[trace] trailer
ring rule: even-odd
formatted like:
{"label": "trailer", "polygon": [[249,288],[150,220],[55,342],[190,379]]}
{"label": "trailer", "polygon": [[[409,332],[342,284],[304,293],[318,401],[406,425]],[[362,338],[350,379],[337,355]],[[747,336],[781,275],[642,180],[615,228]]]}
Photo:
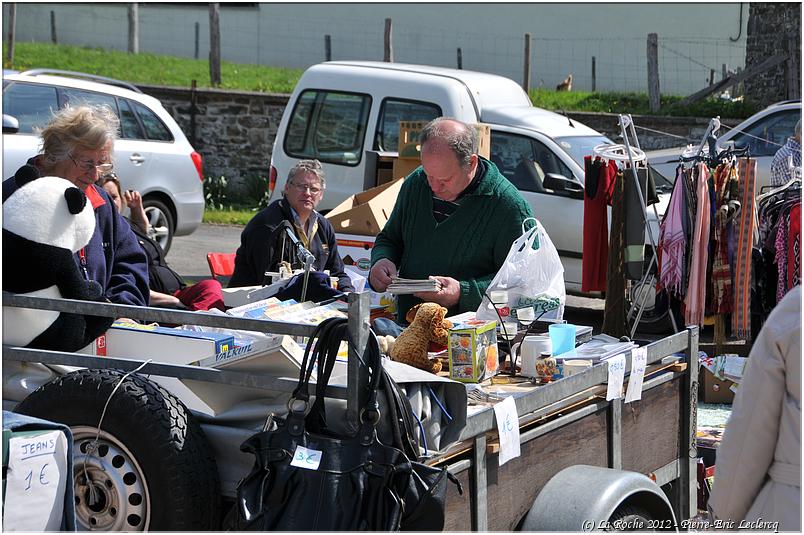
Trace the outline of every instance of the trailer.
{"label": "trailer", "polygon": [[[521,456],[499,467],[499,443],[492,407],[471,412],[457,441],[425,459],[427,464],[447,467],[468,491],[460,495],[452,485],[447,494],[445,530],[474,531],[506,530],[583,531],[619,529],[684,529],[696,512],[696,411],[698,380],[698,328],[694,327],[647,345],[647,365],[640,402],[606,401],[607,364],[603,363],[566,378],[539,386],[519,384],[499,385],[514,396],[519,424]],[[71,426],[74,436],[76,519],[81,528],[99,530],[219,530],[235,498],[237,482],[250,471],[254,459],[238,450],[244,440],[261,429],[260,418],[250,418],[249,423],[224,421],[190,411],[175,395],[154,382],[150,376],[169,377],[259,389],[286,401],[295,385],[296,379],[188,365],[160,363],[158,354],[146,361],[3,346],[3,407]],[[3,306],[132,318],[140,321],[198,325],[297,336],[311,336],[314,326],[154,308],[4,294]],[[346,428],[357,430],[358,389],[352,388],[366,379],[359,357],[369,340],[369,295],[350,294],[348,307],[350,340],[346,385],[328,385],[327,396],[345,401]],[[9,387],[12,373],[23,374],[25,380]]]}

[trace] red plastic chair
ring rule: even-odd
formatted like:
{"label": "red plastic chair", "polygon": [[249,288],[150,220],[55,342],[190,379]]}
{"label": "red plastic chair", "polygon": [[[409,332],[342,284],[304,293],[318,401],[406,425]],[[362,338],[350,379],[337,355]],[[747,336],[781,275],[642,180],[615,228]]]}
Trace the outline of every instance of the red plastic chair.
{"label": "red plastic chair", "polygon": [[235,257],[235,253],[217,253],[211,252],[207,254],[207,258],[212,278],[215,279],[219,277],[231,277],[234,271]]}

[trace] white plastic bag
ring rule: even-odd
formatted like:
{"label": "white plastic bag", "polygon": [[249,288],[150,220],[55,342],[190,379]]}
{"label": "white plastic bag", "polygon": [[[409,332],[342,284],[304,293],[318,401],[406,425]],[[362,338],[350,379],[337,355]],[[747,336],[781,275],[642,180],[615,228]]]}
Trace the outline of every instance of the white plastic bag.
{"label": "white plastic bag", "polygon": [[[562,320],[566,297],[562,263],[555,247],[540,222],[534,218],[528,218],[523,223],[523,234],[513,242],[505,261],[489,286],[476,314],[478,319],[489,320],[497,320],[498,316],[489,300],[492,291],[506,290],[508,295],[508,305],[512,317],[516,317],[516,309],[533,306],[536,318]],[[525,231],[525,223],[529,220],[535,221],[535,226],[529,230]]]}

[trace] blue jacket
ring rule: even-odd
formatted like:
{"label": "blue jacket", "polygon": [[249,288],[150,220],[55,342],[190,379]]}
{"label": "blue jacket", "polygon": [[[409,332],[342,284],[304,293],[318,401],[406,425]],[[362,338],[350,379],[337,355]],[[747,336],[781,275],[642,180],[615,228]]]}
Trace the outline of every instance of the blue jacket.
{"label": "blue jacket", "polygon": [[[149,280],[147,259],[134,234],[125,220],[117,211],[114,204],[103,189],[94,185],[84,191],[95,212],[96,224],[95,231],[89,243],[84,249],[87,275],[90,279],[98,282],[103,288],[104,294],[113,304],[148,305],[149,291]],[[12,177],[3,182],[2,194],[4,202],[18,187]],[[15,175],[21,173],[34,173],[42,175],[35,166],[33,157],[26,165],[19,169]],[[79,252],[75,257],[79,267],[83,267]]]}

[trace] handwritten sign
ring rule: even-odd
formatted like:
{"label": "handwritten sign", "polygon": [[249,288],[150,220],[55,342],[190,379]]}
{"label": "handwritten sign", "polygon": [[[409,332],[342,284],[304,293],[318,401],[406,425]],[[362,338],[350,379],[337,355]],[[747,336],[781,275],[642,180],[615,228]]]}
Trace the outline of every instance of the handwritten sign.
{"label": "handwritten sign", "polygon": [[624,378],[626,360],[625,359],[625,354],[621,354],[612,357],[607,360],[608,366],[608,379],[607,400],[618,399],[622,397],[622,393]]}
{"label": "handwritten sign", "polygon": [[520,456],[520,438],[518,418],[514,397],[510,396],[493,406],[499,434],[500,445],[499,460],[499,466],[501,466],[510,460]]}
{"label": "handwritten sign", "polygon": [[72,484],[72,474],[67,474],[67,440],[63,432],[54,430],[34,436],[12,437],[9,441],[9,455],[3,521],[5,531],[56,531],[60,529],[63,514],[64,498],[67,483]]}
{"label": "handwritten sign", "polygon": [[633,401],[641,399],[642,387],[646,368],[647,356],[647,347],[636,348],[631,351],[631,371],[625,399],[624,403],[629,403]]}
{"label": "handwritten sign", "polygon": [[320,464],[322,459],[322,451],[307,448],[297,445],[293,458],[290,464],[292,466],[312,470],[318,470]]}

